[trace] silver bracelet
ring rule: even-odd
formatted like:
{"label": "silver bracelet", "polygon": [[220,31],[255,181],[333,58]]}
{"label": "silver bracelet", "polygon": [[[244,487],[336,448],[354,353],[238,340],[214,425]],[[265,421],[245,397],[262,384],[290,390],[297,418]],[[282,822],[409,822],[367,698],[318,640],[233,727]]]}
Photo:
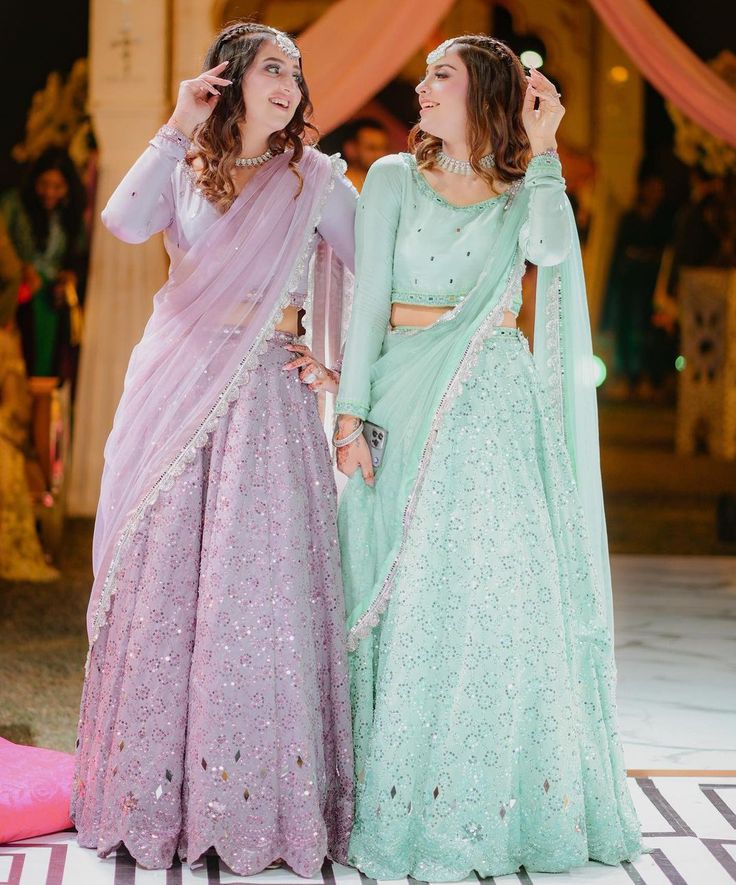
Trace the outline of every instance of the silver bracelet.
{"label": "silver bracelet", "polygon": [[362,434],[364,425],[362,420],[360,420],[358,425],[348,436],[341,438],[337,438],[337,428],[333,436],[333,443],[336,448],[341,448],[349,445],[358,439]]}

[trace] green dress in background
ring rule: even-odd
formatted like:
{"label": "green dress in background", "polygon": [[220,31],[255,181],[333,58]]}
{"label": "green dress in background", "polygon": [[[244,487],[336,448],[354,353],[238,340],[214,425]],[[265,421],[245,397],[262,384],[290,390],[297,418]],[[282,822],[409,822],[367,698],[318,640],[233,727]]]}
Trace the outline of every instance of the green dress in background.
{"label": "green dress in background", "polygon": [[[409,154],[384,158],[372,167],[361,197],[356,224],[356,292],[337,406],[338,412],[358,415],[388,429],[388,446],[373,489],[365,485],[359,471],[350,479],[340,504],[339,527],[347,603],[357,790],[350,858],[369,878],[458,881],[472,873],[495,877],[519,870],[562,871],[595,859],[612,865],[641,852],[640,827],[630,798],[616,720],[609,575],[601,494],[589,328],[578,244],[557,158],[534,157],[525,176],[505,194],[468,207],[456,207],[434,192]],[[519,330],[498,327],[505,310],[518,312],[525,259],[540,264],[534,358]],[[386,330],[392,302],[450,305],[453,309],[427,329]]]}
{"label": "green dress in background", "polygon": [[64,314],[57,304],[54,291],[55,284],[60,271],[69,269],[68,260],[71,251],[83,251],[84,233],[80,234],[78,243],[71,244],[75,249],[70,249],[69,237],[62,226],[58,211],[51,214],[49,222],[49,233],[44,249],[37,248],[30,221],[18,191],[9,191],[0,200],[0,213],[4,219],[11,240],[18,256],[24,264],[31,264],[42,279],[42,285],[33,295],[29,303],[18,306],[18,322],[23,340],[23,349],[29,375],[40,376],[53,376],[58,374],[58,354]]}

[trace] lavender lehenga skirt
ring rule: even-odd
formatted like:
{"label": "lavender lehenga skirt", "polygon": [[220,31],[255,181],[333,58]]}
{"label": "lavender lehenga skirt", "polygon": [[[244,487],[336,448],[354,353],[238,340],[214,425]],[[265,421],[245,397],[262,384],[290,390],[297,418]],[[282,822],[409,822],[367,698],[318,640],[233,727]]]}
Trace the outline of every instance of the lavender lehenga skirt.
{"label": "lavender lehenga skirt", "polygon": [[352,752],[340,566],[336,536],[334,479],[314,394],[282,366],[290,357],[287,334],[275,333],[253,374],[194,462],[161,499],[138,530],[122,568],[109,616],[92,651],[81,705],[77,776],[72,809],[81,844],[105,856],[123,843],[142,867],[169,868],[176,852],[191,863],[212,847],[237,875],[255,874],[280,857],[299,874],[313,877],[327,856],[345,862],[352,819]]}

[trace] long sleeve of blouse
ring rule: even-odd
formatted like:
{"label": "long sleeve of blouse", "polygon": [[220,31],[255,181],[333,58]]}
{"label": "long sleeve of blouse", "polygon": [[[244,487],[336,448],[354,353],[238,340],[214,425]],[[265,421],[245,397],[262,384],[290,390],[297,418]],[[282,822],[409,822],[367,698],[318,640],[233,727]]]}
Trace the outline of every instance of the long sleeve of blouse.
{"label": "long sleeve of blouse", "polygon": [[402,200],[403,163],[398,156],[392,155],[378,160],[369,170],[358,203],[355,226],[355,292],[336,407],[337,413],[356,415],[364,419],[369,412],[370,389],[370,367],[378,358],[390,317],[394,250]]}
{"label": "long sleeve of blouse", "polygon": [[525,188],[530,190],[529,215],[520,232],[519,241],[524,257],[534,264],[541,266],[553,266],[564,260],[570,250],[572,233],[568,219],[567,200],[565,193],[565,181],[561,173],[561,164],[556,156],[542,154],[532,158],[526,170],[524,184]]}
{"label": "long sleeve of blouse", "polygon": [[334,181],[334,186],[327,199],[317,229],[320,235],[332,248],[337,256],[351,273],[355,271],[355,221],[358,196],[356,189],[344,174],[337,174]]}
{"label": "long sleeve of blouse", "polygon": [[103,224],[116,237],[126,243],[143,243],[153,235],[169,227],[174,219],[175,205],[172,177],[176,165],[186,155],[186,146],[157,135],[151,141],[148,147],[129,170],[111,196],[101,215]]}

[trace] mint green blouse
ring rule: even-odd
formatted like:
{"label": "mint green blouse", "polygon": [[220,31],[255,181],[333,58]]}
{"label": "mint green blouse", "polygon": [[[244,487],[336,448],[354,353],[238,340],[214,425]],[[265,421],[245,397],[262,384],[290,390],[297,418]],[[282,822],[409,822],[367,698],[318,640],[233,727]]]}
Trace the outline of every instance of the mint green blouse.
{"label": "mint green blouse", "polygon": [[[380,158],[369,170],[360,198],[356,218],[356,278],[354,304],[346,346],[336,409],[338,413],[366,417],[370,409],[370,369],[381,353],[383,339],[389,328],[391,303],[454,307],[473,287],[485,263],[492,238],[506,206],[522,186],[531,189],[529,217],[520,234],[519,245],[526,260],[539,265],[556,265],[566,257],[571,242],[564,201],[565,184],[558,158],[545,154],[531,159],[524,178],[518,180],[504,194],[467,206],[456,206],[437,193],[418,169],[413,155],[405,153]],[[518,314],[521,304],[521,284],[511,309]]]}

